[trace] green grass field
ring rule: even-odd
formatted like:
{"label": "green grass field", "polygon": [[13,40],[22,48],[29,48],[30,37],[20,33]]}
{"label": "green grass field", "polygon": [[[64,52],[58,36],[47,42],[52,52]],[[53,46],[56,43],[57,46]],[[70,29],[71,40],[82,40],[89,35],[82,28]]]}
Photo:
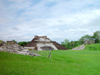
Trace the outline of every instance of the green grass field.
{"label": "green grass field", "polygon": [[9,53],[5,52],[0,52],[0,75],[100,75],[100,51],[98,50],[95,51],[91,50],[93,51],[85,50],[78,51],[72,50],[74,51],[68,50],[64,50],[66,51],[60,50],[56,51],[52,51],[51,54],[51,59],[49,58],[47,58],[46,52],[45,50],[45,55],[44,55],[40,57],[33,57],[25,55],[13,54],[9,55]]}

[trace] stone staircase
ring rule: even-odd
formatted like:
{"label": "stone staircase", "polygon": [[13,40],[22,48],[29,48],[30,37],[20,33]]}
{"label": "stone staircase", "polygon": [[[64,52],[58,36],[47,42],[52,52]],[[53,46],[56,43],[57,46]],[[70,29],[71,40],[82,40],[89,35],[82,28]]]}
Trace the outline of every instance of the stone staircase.
{"label": "stone staircase", "polygon": [[86,47],[85,46],[83,43],[80,47],[76,47],[71,50],[82,50]]}

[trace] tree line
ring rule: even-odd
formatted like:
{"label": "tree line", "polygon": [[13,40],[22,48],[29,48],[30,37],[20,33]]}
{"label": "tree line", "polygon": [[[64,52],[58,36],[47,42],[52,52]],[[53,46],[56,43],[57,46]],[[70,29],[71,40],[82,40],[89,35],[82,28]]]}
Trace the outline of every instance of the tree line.
{"label": "tree line", "polygon": [[97,32],[94,32],[92,36],[90,35],[85,35],[81,37],[78,41],[70,41],[70,43],[68,39],[66,39],[60,44],[63,46],[69,49],[71,49],[77,47],[79,45],[83,44],[87,41],[89,41],[93,43],[100,43],[100,31],[95,31]]}

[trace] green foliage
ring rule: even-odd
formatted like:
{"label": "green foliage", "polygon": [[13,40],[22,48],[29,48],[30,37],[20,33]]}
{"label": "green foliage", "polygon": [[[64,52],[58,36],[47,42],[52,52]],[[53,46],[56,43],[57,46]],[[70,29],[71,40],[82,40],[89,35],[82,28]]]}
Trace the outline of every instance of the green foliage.
{"label": "green foliage", "polygon": [[94,31],[93,37],[99,39],[100,39],[100,31],[96,31],[95,33]]}
{"label": "green foliage", "polygon": [[70,42],[65,39],[64,42],[61,43],[61,45],[69,49],[71,49],[78,46],[79,45],[84,44],[85,41],[90,41],[92,43],[100,43],[100,31],[95,31],[97,32],[94,32],[93,36],[87,35],[82,36],[78,41],[72,41]]}
{"label": "green foliage", "polygon": [[11,40],[15,43],[17,43],[17,41],[13,40]]}
{"label": "green foliage", "polygon": [[17,43],[22,46],[24,46],[29,43],[29,41],[27,42],[24,41]]}
{"label": "green foliage", "polygon": [[13,54],[9,55],[9,53],[5,52],[0,52],[0,75],[100,75],[100,66],[99,68],[100,62],[99,63],[100,59],[100,51],[72,51],[70,50],[62,51],[58,50],[60,51],[52,51],[51,54],[51,59],[46,56],[36,57],[26,56],[28,55]]}
{"label": "green foliage", "polygon": [[82,44],[86,41],[91,41],[91,36],[89,35],[86,35],[82,36],[79,40],[80,44]]}
{"label": "green foliage", "polygon": [[61,43],[66,45],[69,41],[68,39],[65,39],[64,42]]}
{"label": "green foliage", "polygon": [[71,49],[79,45],[79,42],[77,41],[73,41],[66,43],[62,43],[61,45],[69,49]]}
{"label": "green foliage", "polygon": [[100,31],[96,31],[96,33],[95,31],[92,37],[96,39],[95,42],[96,43],[100,43]]}
{"label": "green foliage", "polygon": [[0,42],[1,44],[2,40],[0,40]]}

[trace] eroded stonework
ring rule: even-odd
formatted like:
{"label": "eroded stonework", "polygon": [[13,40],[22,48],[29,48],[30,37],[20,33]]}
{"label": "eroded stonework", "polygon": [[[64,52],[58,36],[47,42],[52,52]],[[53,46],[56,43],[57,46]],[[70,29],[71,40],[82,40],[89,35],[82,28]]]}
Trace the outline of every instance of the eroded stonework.
{"label": "eroded stonework", "polygon": [[24,48],[24,47],[21,46],[16,43],[15,43],[12,41],[8,41],[6,42],[1,42],[0,45],[0,51],[9,52],[10,53],[14,53],[26,55],[36,56],[40,56],[40,55],[29,51],[29,50]]}

